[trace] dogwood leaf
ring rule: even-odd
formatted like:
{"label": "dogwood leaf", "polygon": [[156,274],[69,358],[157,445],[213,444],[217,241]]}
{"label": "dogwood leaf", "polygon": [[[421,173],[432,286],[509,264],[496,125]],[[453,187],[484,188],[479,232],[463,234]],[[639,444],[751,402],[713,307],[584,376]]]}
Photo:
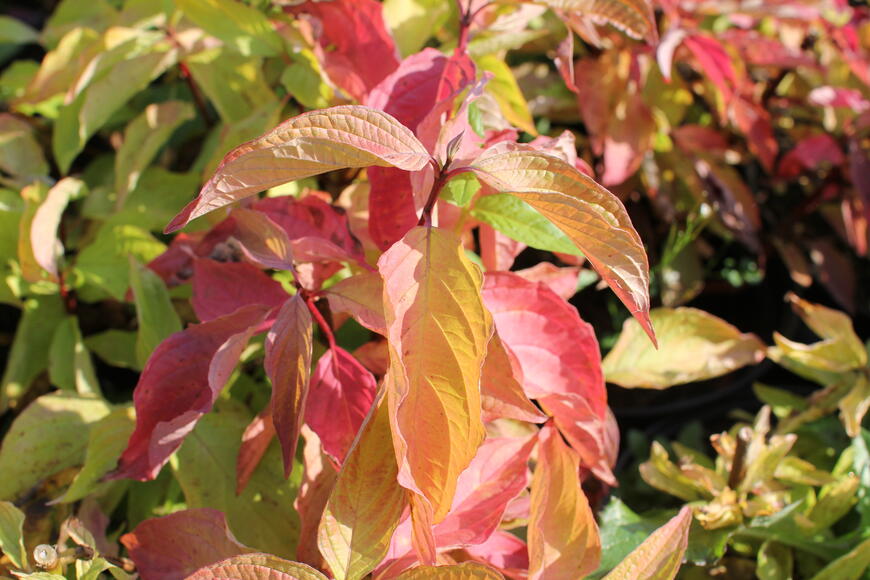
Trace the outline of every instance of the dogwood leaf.
{"label": "dogwood leaf", "polygon": [[692,512],[690,506],[684,506],[677,515],[651,535],[606,576],[604,580],[672,580],[676,575],[687,547],[689,530],[692,520]]}
{"label": "dogwood leaf", "polygon": [[284,560],[273,555],[256,553],[236,556],[202,568],[189,576],[187,580],[214,580],[218,579],[235,580],[329,580],[323,574],[305,564]]}

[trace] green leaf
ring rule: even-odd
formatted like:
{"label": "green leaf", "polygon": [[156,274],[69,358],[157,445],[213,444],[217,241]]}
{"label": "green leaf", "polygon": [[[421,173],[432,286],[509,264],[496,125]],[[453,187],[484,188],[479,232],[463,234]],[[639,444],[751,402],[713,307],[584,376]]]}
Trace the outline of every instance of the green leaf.
{"label": "green leaf", "polygon": [[852,439],[852,443],[851,447],[854,451],[854,471],[859,477],[860,485],[856,495],[858,499],[857,510],[861,517],[861,521],[865,528],[870,524],[870,432],[863,428],[860,434]]}
{"label": "green leaf", "polygon": [[329,107],[334,98],[334,91],[330,85],[324,81],[324,74],[316,57],[310,49],[301,49],[291,55],[293,62],[285,68],[281,76],[281,84],[293,97],[307,109],[316,109]]}
{"label": "green leaf", "polygon": [[673,386],[717,377],[747,365],[760,362],[764,358],[765,346],[754,334],[743,333],[723,320],[699,309],[683,307],[674,309],[662,308],[651,310],[650,316],[659,341],[659,348],[655,349],[646,338],[639,324],[632,319],[627,320],[618,341],[602,362],[607,381],[628,388],[664,389]]}
{"label": "green leaf", "polygon": [[122,301],[129,285],[129,267],[128,256],[134,256],[139,262],[147,263],[165,251],[166,246],[146,231],[133,225],[119,225],[105,224],[100,229],[95,239],[79,253],[76,268],[86,283],[93,284],[104,290],[117,300]]}
{"label": "green leaf", "polygon": [[64,393],[43,395],[25,408],[12,424],[0,448],[0,495],[2,499],[15,500],[47,478],[63,470],[83,463],[87,444],[87,436],[92,425],[111,412],[109,405],[100,399]]}
{"label": "green leaf", "polygon": [[0,386],[0,411],[5,410],[8,404],[15,402],[26,392],[32,382],[48,365],[50,344],[56,329],[65,316],[64,308],[59,296],[51,295],[29,299],[25,302],[23,314],[19,322]]}
{"label": "green leaf", "polygon": [[87,337],[84,341],[87,348],[109,365],[136,370],[141,370],[136,354],[136,346],[138,333],[116,329],[109,330]]}
{"label": "green leaf", "polygon": [[283,52],[283,43],[264,14],[253,8],[242,3],[231,0],[177,0],[176,4],[186,17],[211,35],[221,40],[227,45],[245,56],[274,56]]}
{"label": "green leaf", "polygon": [[692,519],[692,509],[688,506],[684,506],[677,515],[653,533],[606,576],[604,580],[672,580],[676,575],[679,569],[688,544],[688,534]]}
{"label": "green leaf", "polygon": [[383,19],[390,30],[402,56],[406,57],[417,52],[424,47],[427,41],[438,30],[446,24],[450,11],[450,4],[442,0],[384,0],[383,5]]}
{"label": "green leaf", "polygon": [[139,366],[143,367],[153,351],[165,338],[174,333],[182,330],[181,322],[172,304],[166,285],[158,275],[149,269],[142,266],[130,257],[130,284],[133,294],[137,312],[138,330],[136,344],[136,356]]}
{"label": "green leaf", "polygon": [[25,548],[23,540],[23,527],[26,516],[11,503],[3,500],[0,504],[0,551],[7,556],[14,566],[23,570],[27,568],[28,562]]}
{"label": "green leaf", "polygon": [[127,405],[116,409],[91,426],[85,456],[84,465],[64,494],[54,502],[61,503],[67,503],[80,500],[93,492],[99,484],[100,479],[115,467],[118,459],[125,448],[135,426],[135,414],[132,406]]}
{"label": "green leaf", "polygon": [[762,545],[758,553],[758,563],[756,571],[759,580],[789,580],[793,578],[794,559],[792,549],[784,545],[774,541],[766,541]]}
{"label": "green leaf", "polygon": [[16,183],[23,186],[40,177],[47,176],[49,172],[49,168],[31,125],[22,119],[10,114],[2,113],[0,117],[0,169],[7,174],[16,178]]}
{"label": "green leaf", "polygon": [[463,173],[451,179],[442,190],[440,195],[444,199],[460,207],[466,206],[480,189],[480,184],[476,177],[471,173]]}
{"label": "green leaf", "polygon": [[189,508],[209,507],[225,512],[230,529],[235,531],[236,538],[245,545],[283,557],[293,557],[299,534],[299,516],[293,506],[298,490],[302,469],[297,465],[290,480],[285,480],[280,450],[275,441],[268,449],[241,495],[236,496],[236,461],[243,433],[251,418],[227,405],[204,416],[179,449],[174,467],[176,477],[183,491]]}
{"label": "green leaf", "polygon": [[858,580],[863,576],[864,572],[870,565],[870,538],[860,544],[848,553],[833,561],[812,578],[812,580]]}
{"label": "green leaf", "polygon": [[[101,209],[87,217],[105,220],[110,225],[132,225],[148,231],[162,231],[166,224],[189,200],[191,192],[196,190],[200,183],[200,177],[193,173],[174,173],[158,167],[152,166],[144,170],[135,189],[131,191],[122,209],[115,214],[113,204],[109,199]],[[93,191],[88,201],[95,197]]]}
{"label": "green leaf", "polygon": [[38,40],[38,32],[19,20],[8,16],[0,16],[0,45],[5,44],[10,44],[17,45],[35,42]]}
{"label": "green leaf", "polygon": [[602,549],[602,558],[598,571],[594,576],[598,576],[613,568],[644,541],[662,522],[657,519],[650,519],[642,517],[633,511],[617,497],[613,497],[601,513],[599,518]]}
{"label": "green leaf", "polygon": [[100,388],[90,355],[84,345],[79,327],[78,320],[75,316],[67,316],[61,321],[56,330],[49,351],[49,376],[53,384],[64,390],[75,392],[81,395],[91,395],[100,396]]}
{"label": "green leaf", "polygon": [[575,255],[582,255],[581,251],[571,242],[567,235],[560,230],[526,202],[509,194],[493,194],[477,199],[471,211],[473,217],[490,225],[497,230],[515,240],[538,249]]}

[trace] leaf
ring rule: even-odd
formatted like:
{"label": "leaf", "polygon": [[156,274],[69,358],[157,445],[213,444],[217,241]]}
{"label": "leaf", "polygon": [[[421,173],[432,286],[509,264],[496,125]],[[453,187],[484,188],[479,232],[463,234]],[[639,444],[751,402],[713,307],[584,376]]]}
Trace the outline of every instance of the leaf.
{"label": "leaf", "polygon": [[84,345],[78,323],[78,319],[74,316],[68,316],[57,326],[49,351],[49,377],[53,384],[64,390],[76,392],[82,395],[101,396],[100,387],[90,355]]}
{"label": "leaf", "polygon": [[683,307],[674,309],[660,308],[649,313],[660,341],[658,350],[653,349],[643,337],[637,324],[630,320],[626,321],[619,339],[603,361],[603,368],[608,381],[627,388],[665,389],[671,386],[717,377],[747,365],[761,362],[766,347],[754,334],[744,334],[728,323],[706,312],[692,308]]}
{"label": "leaf", "polygon": [[487,353],[481,376],[481,398],[485,421],[492,420],[499,417],[503,417],[536,423],[542,422],[547,419],[528,398],[523,390],[523,371],[515,354],[503,344],[496,330],[487,347]]}
{"label": "leaf", "polygon": [[0,16],[0,45],[5,44],[11,44],[15,45],[32,43],[38,41],[38,33],[29,26],[17,19],[9,16]]}
{"label": "leaf", "polygon": [[475,201],[471,211],[473,217],[490,225],[498,231],[519,242],[541,250],[577,255],[582,254],[568,236],[531,206],[520,198],[505,194],[494,194],[481,197]]}
{"label": "leaf", "polygon": [[376,273],[365,271],[340,281],[328,288],[326,292],[326,297],[333,312],[346,312],[352,315],[363,326],[381,335],[386,335],[386,323],[384,318],[383,301],[383,279]]}
{"label": "leaf", "polygon": [[852,550],[846,554],[838,558],[829,564],[811,579],[813,580],[859,580],[870,565],[870,539],[866,539]]}
{"label": "leaf", "polygon": [[232,214],[236,226],[233,235],[241,245],[242,252],[251,260],[263,267],[281,270],[293,270],[293,255],[291,243],[286,232],[266,214],[262,212],[238,208]]}
{"label": "leaf", "polygon": [[84,339],[85,347],[109,365],[137,370],[141,370],[142,366],[138,361],[136,354],[137,333],[116,329],[110,329],[103,332],[91,335]]}
{"label": "leaf", "polygon": [[320,438],[325,452],[335,459],[341,464],[350,448],[374,400],[377,387],[374,376],[349,353],[340,347],[334,346],[321,356],[311,377],[308,400],[305,411],[305,421]]}
{"label": "leaf", "polygon": [[131,406],[125,406],[116,409],[91,426],[84,458],[84,464],[65,493],[52,503],[70,503],[84,498],[94,491],[101,478],[115,467],[135,426],[135,416]]}
{"label": "leaf", "polygon": [[130,262],[130,285],[134,298],[138,328],[136,336],[135,351],[139,368],[143,367],[152,353],[164,339],[168,338],[171,334],[181,331],[181,322],[172,304],[166,285],[153,271],[144,267],[131,257]]}
{"label": "leaf", "polygon": [[127,548],[139,574],[147,578],[159,578],[167,580],[182,580],[200,568],[219,562],[228,558],[253,551],[234,538],[228,527],[223,513],[213,509],[201,508],[182,510],[166,516],[149,519],[141,523],[132,531],[121,536],[121,543]]}
{"label": "leaf", "polygon": [[419,222],[413,196],[413,188],[410,175],[406,172],[391,168],[370,167],[366,172],[371,186],[368,200],[369,210],[368,231],[376,246],[384,251],[401,238]]}
{"label": "leaf", "polygon": [[726,102],[730,102],[734,93],[739,89],[737,76],[732,63],[730,57],[721,43],[713,37],[700,34],[690,34],[683,39],[683,44],[690,50],[698,64],[700,69],[721,92]]}
{"label": "leaf", "polygon": [[475,546],[468,546],[465,551],[475,559],[493,566],[511,577],[521,577],[526,573],[529,564],[527,547],[524,541],[509,532],[501,530],[496,530],[485,543]]}
{"label": "leaf", "polygon": [[513,73],[504,60],[492,54],[476,57],[476,63],[481,70],[490,72],[493,76],[486,87],[487,92],[492,95],[499,107],[504,118],[512,125],[532,135],[537,135],[537,131],[526,100],[519,86]]}
{"label": "leaf", "polygon": [[384,402],[372,408],[361,430],[359,438],[351,449],[331,493],[318,530],[318,547],[337,580],[357,580],[367,575],[387,554],[391,537],[407,504],[404,489],[397,484],[398,468],[392,446],[388,405]]}
{"label": "leaf", "polygon": [[416,227],[380,257],[378,266],[384,281],[384,308],[391,351],[390,356],[394,382],[387,386],[393,425],[393,441],[399,465],[399,482],[429,502],[436,523],[442,520],[450,508],[459,474],[468,466],[484,436],[480,413],[480,372],[492,330],[492,320],[481,299],[482,274],[466,257],[458,237],[439,229]]}
{"label": "leaf", "polygon": [[293,507],[293,499],[298,495],[299,487],[298,466],[290,480],[285,479],[282,466],[281,451],[277,445],[270,446],[241,494],[236,494],[236,465],[242,434],[250,420],[250,414],[234,405],[225,404],[202,418],[180,448],[173,464],[174,474],[184,494],[184,500],[189,508],[212,508],[223,512],[238,541],[249,547],[283,557],[292,557],[298,540],[300,525],[298,513]]}
{"label": "leaf", "polygon": [[681,563],[688,544],[688,534],[692,519],[692,512],[690,506],[685,506],[669,522],[652,533],[648,538],[604,578],[608,580],[672,580],[676,575]]}
{"label": "leaf", "polygon": [[428,162],[430,155],[410,131],[387,114],[360,106],[340,106],[318,111],[309,112],[290,119],[259,138],[238,147],[226,155],[214,175],[201,190],[199,196],[181,211],[167,227],[167,232],[175,231],[193,219],[218,208],[263,190],[291,181],[346,167],[393,166],[409,171],[422,169]]}
{"label": "leaf", "polygon": [[101,400],[64,393],[42,395],[31,403],[16,417],[4,438],[0,452],[0,472],[4,473],[0,481],[0,499],[17,500],[30,489],[49,477],[67,468],[83,464],[87,442],[86,435],[90,430],[91,426],[110,412],[108,404]]}
{"label": "leaf", "polygon": [[250,554],[233,557],[201,569],[189,576],[187,580],[328,580],[326,576],[314,569],[304,564],[284,560],[269,554]]}
{"label": "leaf", "polygon": [[177,5],[183,14],[207,33],[221,40],[244,56],[274,56],[283,52],[282,41],[264,14],[252,7],[230,0],[179,0]]}
{"label": "leaf", "polygon": [[419,566],[403,573],[396,577],[397,580],[499,580],[504,580],[504,576],[491,568],[485,565],[473,562],[466,562],[461,564],[444,566]]}
{"label": "leaf", "polygon": [[651,44],[655,44],[657,40],[657,29],[651,3],[647,0],[536,0],[540,3],[561,11],[578,13],[579,15],[588,17],[597,22],[608,22],[632,37],[646,40]]}
{"label": "leaf", "polygon": [[638,320],[653,341],[654,335],[649,319],[649,271],[647,259],[639,236],[632,226],[624,207],[616,197],[591,179],[560,159],[528,151],[510,151],[502,153],[484,154],[471,166],[480,180],[503,193],[509,193],[525,201],[552,222],[570,238]]}
{"label": "leaf", "polygon": [[870,381],[865,374],[858,374],[856,378],[855,384],[846,395],[839,401],[839,407],[841,415],[841,419],[845,427],[846,433],[851,437],[857,437],[860,433],[863,419],[870,407]]}
{"label": "leaf", "polygon": [[209,411],[232,371],[244,346],[266,316],[266,308],[259,306],[249,306],[225,317],[190,327],[167,338],[153,352],[141,374],[133,396],[137,416],[136,427],[120,460],[117,468],[108,479],[132,478],[143,481],[155,478],[162,467],[203,415]]}
{"label": "leaf", "polygon": [[0,550],[12,563],[16,567],[23,570],[29,566],[23,539],[23,528],[26,516],[10,502],[2,501],[0,505]]}
{"label": "leaf", "polygon": [[69,201],[81,196],[86,187],[79,179],[65,178],[60,181],[49,190],[45,199],[39,206],[34,215],[30,227],[29,236],[34,258],[39,265],[51,275],[51,280],[57,281],[58,271],[58,260],[63,257],[63,246],[58,239],[58,229],[62,215]]}
{"label": "leaf", "polygon": [[115,180],[116,208],[123,208],[129,192],[135,189],[143,172],[179,126],[195,117],[193,106],[182,101],[168,101],[162,103],[148,105],[142,113],[128,124],[124,132],[124,140],[115,157]]}
{"label": "leaf", "polygon": [[581,487],[578,470],[578,460],[571,450],[564,444],[554,426],[547,423],[540,432],[539,439],[538,460],[531,486],[531,511],[528,528],[529,556],[529,580],[575,580],[583,577],[596,569],[601,556],[601,546],[598,529],[587,499]]}
{"label": "leaf", "polygon": [[302,296],[298,294],[286,300],[280,311],[273,326],[267,335],[265,349],[266,355],[264,364],[266,372],[272,383],[271,410],[273,422],[283,453],[285,476],[289,476],[292,466],[300,431],[305,415],[305,407],[309,389],[309,377],[311,365],[313,322]]}
{"label": "leaf", "polygon": [[439,0],[386,0],[383,4],[383,18],[395,41],[401,54],[407,56],[416,53],[422,49],[428,39],[439,29],[446,24],[450,11],[448,6]]}
{"label": "leaf", "polygon": [[269,447],[276,434],[271,412],[271,407],[267,405],[250,423],[243,433],[236,464],[236,495],[241,494]]}
{"label": "leaf", "polygon": [[241,308],[254,304],[272,307],[279,307],[288,299],[288,295],[280,283],[258,268],[246,262],[220,262],[205,258],[198,258],[194,263],[191,304],[197,316],[203,323],[231,314]]}
{"label": "leaf", "polygon": [[15,176],[22,185],[30,183],[37,178],[45,176],[49,173],[49,168],[33,129],[29,123],[9,113],[1,113],[0,119],[0,169],[10,176]]}

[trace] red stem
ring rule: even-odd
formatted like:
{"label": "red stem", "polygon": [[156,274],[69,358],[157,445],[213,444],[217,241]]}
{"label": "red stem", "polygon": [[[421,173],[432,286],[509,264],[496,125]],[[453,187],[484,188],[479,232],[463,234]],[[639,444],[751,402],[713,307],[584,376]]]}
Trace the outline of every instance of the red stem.
{"label": "red stem", "polygon": [[306,304],[311,314],[320,327],[326,338],[330,349],[334,351],[336,348],[336,342],[334,334],[331,328],[324,318],[322,314],[317,307],[311,294],[302,289],[303,296]]}

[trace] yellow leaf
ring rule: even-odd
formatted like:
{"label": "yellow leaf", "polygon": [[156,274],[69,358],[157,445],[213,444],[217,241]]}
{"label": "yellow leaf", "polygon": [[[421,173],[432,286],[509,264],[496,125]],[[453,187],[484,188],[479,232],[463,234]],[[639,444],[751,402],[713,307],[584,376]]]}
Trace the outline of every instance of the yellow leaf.
{"label": "yellow leaf", "polygon": [[603,187],[561,159],[533,151],[502,151],[495,149],[492,153],[481,156],[472,166],[478,178],[502,193],[509,193],[528,203],[568,236],[638,320],[651,339],[656,340],[649,319],[649,271],[648,262],[641,239],[635,230],[621,201]]}
{"label": "yellow leaf", "polygon": [[691,507],[684,506],[678,514],[663,526],[659,528],[608,574],[604,580],[672,580],[676,575],[681,563],[688,544],[688,534],[692,519]]}
{"label": "yellow leaf", "polygon": [[167,228],[167,232],[175,231],[194,218],[261,191],[288,182],[347,167],[392,166],[409,171],[420,170],[430,161],[430,155],[409,129],[387,114],[368,107],[349,105],[304,113],[290,119],[258,138],[241,145],[226,155],[214,175],[204,186],[197,197],[176,216]]}
{"label": "yellow leaf", "polygon": [[398,469],[392,448],[388,406],[385,402],[373,406],[357,440],[347,456],[329,499],[318,532],[318,547],[337,580],[356,580],[368,574],[386,555],[392,535],[406,505],[406,491],[396,482]]}
{"label": "yellow leaf", "polygon": [[651,3],[647,0],[536,0],[539,2],[559,11],[577,13],[582,16],[586,16],[594,21],[607,22],[618,28],[634,38],[642,38],[651,43],[655,42],[657,38],[656,24]]}
{"label": "yellow leaf", "polygon": [[757,363],[764,359],[765,346],[755,335],[741,332],[730,324],[706,312],[692,308],[661,308],[651,311],[650,317],[659,337],[659,350],[654,349],[643,336],[641,329],[635,321],[629,320],[625,323],[617,343],[604,359],[602,365],[607,381],[628,388],[664,389],[676,385],[717,377],[749,364]]}
{"label": "yellow leaf", "polygon": [[395,580],[503,580],[504,576],[498,572],[482,564],[473,562],[465,562],[461,564],[445,566],[420,566],[409,570],[399,575]]}
{"label": "yellow leaf", "polygon": [[486,84],[486,91],[490,93],[496,101],[505,119],[514,126],[533,135],[538,134],[531,114],[529,110],[527,101],[523,95],[512,71],[504,61],[495,55],[486,55],[475,59],[476,64],[483,70],[490,72],[495,76]]}
{"label": "yellow leaf", "polygon": [[577,580],[592,572],[598,567],[601,555],[601,543],[597,525],[579,480],[579,459],[567,446],[554,426],[550,422],[541,430],[537,464],[531,487],[531,513],[528,528],[529,580]]}
{"label": "yellow leaf", "polygon": [[450,508],[459,474],[467,467],[484,437],[479,383],[487,344],[492,333],[492,320],[481,299],[482,273],[467,258],[458,237],[448,231],[417,226],[384,253],[378,263],[384,282],[384,311],[391,351],[390,355],[394,384],[387,384],[393,428],[393,440],[399,465],[399,482],[430,505],[435,523],[441,521]]}
{"label": "yellow leaf", "polygon": [[864,373],[857,373],[855,384],[844,398],[840,400],[839,407],[841,415],[841,419],[845,427],[847,434],[851,437],[856,437],[860,435],[863,419],[870,407],[870,381]]}

